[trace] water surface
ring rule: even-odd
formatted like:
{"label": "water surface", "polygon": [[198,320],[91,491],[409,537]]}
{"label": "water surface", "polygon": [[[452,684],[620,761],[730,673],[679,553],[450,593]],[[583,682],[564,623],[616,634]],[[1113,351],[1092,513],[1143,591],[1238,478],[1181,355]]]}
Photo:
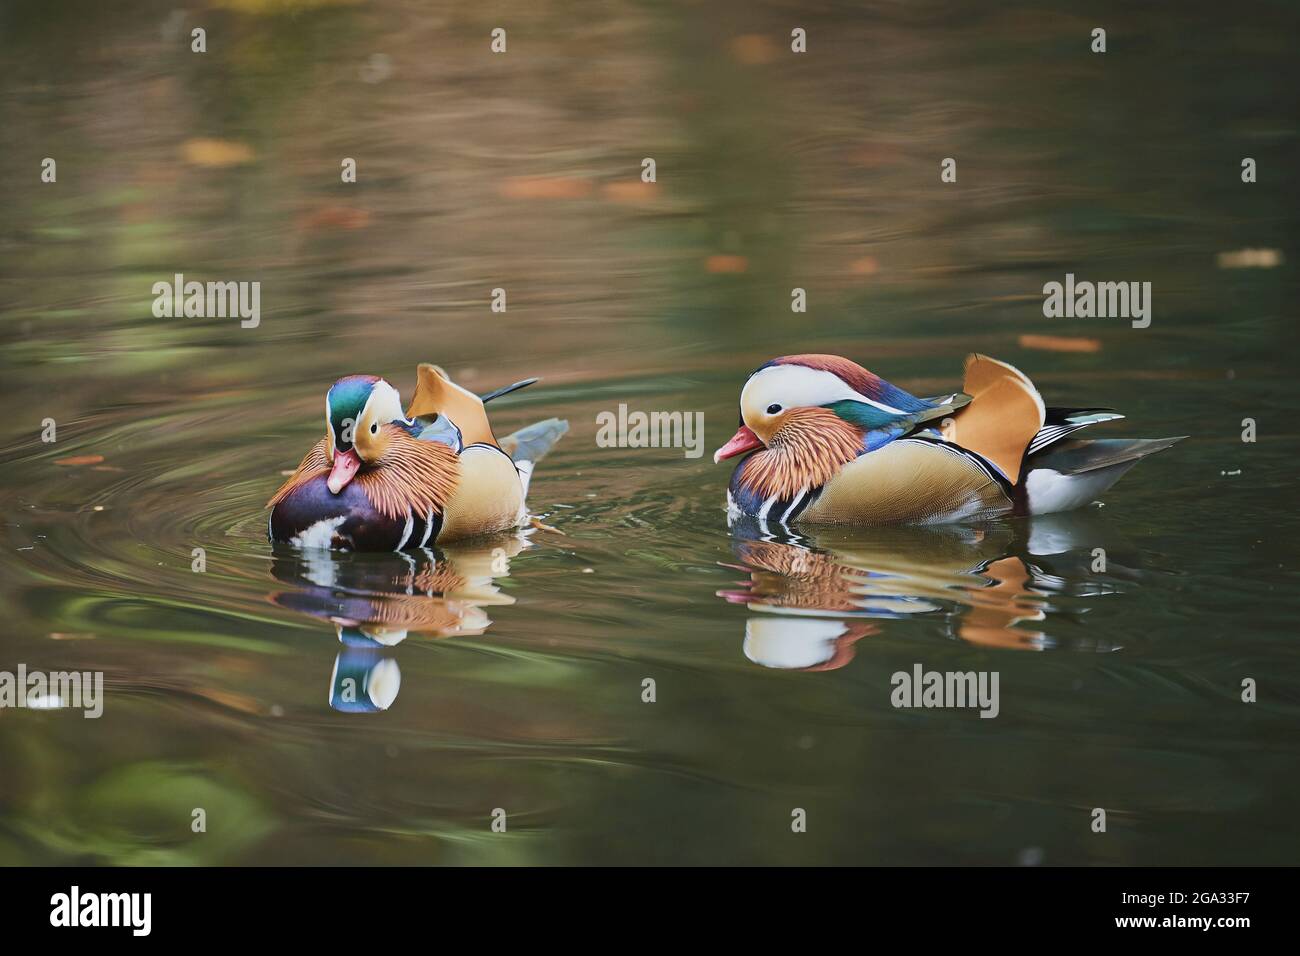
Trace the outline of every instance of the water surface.
{"label": "water surface", "polygon": [[[10,3],[0,15],[3,395],[2,669],[102,670],[108,698],[99,721],[68,710],[0,710],[0,863],[982,863],[1294,863],[1300,656],[1296,643],[1295,334],[1296,13],[1286,4],[1179,4],[1178,20],[1116,4],[1085,19],[1073,6],[953,5],[552,4],[470,11],[457,5],[232,1],[179,12],[166,4]],[[779,353],[839,351],[921,395],[953,389],[972,349],[1017,363],[1055,404],[1112,405],[1129,415],[1106,435],[1191,438],[1137,468],[1098,506],[1068,516],[961,528],[845,529],[764,535],[726,523],[726,470],[708,457],[735,429],[737,392],[751,368]],[[545,528],[408,556],[301,554],[267,544],[265,500],[318,436],[323,392],[341,374],[372,371],[409,394],[422,359],[480,391],[535,374],[544,382],[492,406],[499,432],[558,414],[572,429],[535,475],[530,502]],[[895,710],[889,677],[915,666],[1000,673],[1001,713]],[[1041,287],[1064,276],[1153,282],[1154,322],[1042,317]],[[153,318],[151,288],[173,277],[262,282],[261,321]],[[618,407],[704,413],[708,451],[598,448],[596,415]],[[1221,252],[1274,250],[1275,266],[1231,269]],[[1093,17],[1109,27],[1110,53],[1087,52]],[[809,30],[809,54],[787,53],[791,25]],[[492,56],[488,33],[508,26],[508,54]],[[957,157],[958,183],[939,183],[939,160]],[[208,29],[208,53],[189,52],[191,27]],[[1259,182],[1240,182],[1241,157],[1258,160]],[[58,159],[58,183],[38,181],[45,156]],[[1092,807],[1108,809],[1106,835],[1090,831]],[[342,158],[357,159],[358,183],[340,183]],[[808,290],[808,312],[791,313],[791,288]],[[644,157],[656,158],[658,183],[639,183]],[[1259,681],[1258,703],[1240,702],[1242,679]],[[493,288],[507,289],[507,312],[488,310]],[[807,811],[808,832],[791,833],[792,809]],[[489,831],[493,809],[507,811],[507,833]],[[1242,419],[1256,420],[1259,441],[1242,443]]]}

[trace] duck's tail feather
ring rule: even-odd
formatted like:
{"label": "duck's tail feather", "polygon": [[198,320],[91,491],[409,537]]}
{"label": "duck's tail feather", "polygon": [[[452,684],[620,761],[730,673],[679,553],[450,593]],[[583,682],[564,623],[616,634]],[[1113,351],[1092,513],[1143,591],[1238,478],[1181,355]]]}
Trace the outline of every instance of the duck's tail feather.
{"label": "duck's tail feather", "polygon": [[529,386],[541,380],[535,376],[509,385],[498,388],[479,396],[481,402],[485,404],[490,401]]}
{"label": "duck's tail feather", "polygon": [[551,418],[525,427],[501,439],[500,446],[517,463],[523,461],[538,462],[548,453],[555,444],[569,429],[568,422],[557,418]]}
{"label": "duck's tail feather", "polygon": [[544,458],[568,430],[568,422],[561,419],[547,419],[543,421],[536,421],[501,439],[500,448],[518,464],[529,462],[535,464]]}
{"label": "duck's tail feather", "polygon": [[1049,468],[1064,474],[1073,475],[1106,468],[1119,464],[1131,463],[1172,446],[1188,436],[1154,439],[1108,439],[1086,440],[1074,439],[1056,444],[1048,451],[1036,456],[1031,464],[1032,468]]}
{"label": "duck's tail feather", "polygon": [[1122,419],[1126,417],[1110,408],[1081,408],[1047,407],[1043,426],[1029,444],[1026,454],[1033,455],[1062,440],[1079,429],[1098,423]]}
{"label": "duck's tail feather", "polygon": [[1027,465],[1025,488],[1028,514],[1043,514],[1068,510],[1088,504],[1115,484],[1120,477],[1145,457],[1170,447],[1187,436],[1155,439],[1112,439],[1086,440],[1072,439],[1053,443],[1048,449],[1034,455]]}
{"label": "duck's tail feather", "polygon": [[512,458],[520,475],[525,494],[527,493],[533,469],[536,463],[546,456],[558,440],[569,430],[568,421],[552,418],[525,427],[499,440],[500,447]]}

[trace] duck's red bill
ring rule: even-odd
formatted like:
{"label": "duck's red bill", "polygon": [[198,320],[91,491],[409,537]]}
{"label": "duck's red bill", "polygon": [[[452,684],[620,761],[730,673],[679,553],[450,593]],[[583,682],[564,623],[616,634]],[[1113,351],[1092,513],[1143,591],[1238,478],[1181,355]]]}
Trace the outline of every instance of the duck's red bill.
{"label": "duck's red bill", "polygon": [[330,492],[337,495],[352,479],[362,464],[354,449],[343,452],[336,452],[331,472],[327,480],[327,486]]}
{"label": "duck's red bill", "polygon": [[762,447],[763,443],[753,431],[747,426],[741,425],[739,429],[731,439],[715,452],[713,460],[717,463],[725,459]]}

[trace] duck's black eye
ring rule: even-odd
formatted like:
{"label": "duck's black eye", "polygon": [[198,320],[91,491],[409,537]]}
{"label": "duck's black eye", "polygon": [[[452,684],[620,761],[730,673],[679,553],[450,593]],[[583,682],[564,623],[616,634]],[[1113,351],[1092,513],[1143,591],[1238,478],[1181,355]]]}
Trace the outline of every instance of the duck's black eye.
{"label": "duck's black eye", "polygon": [[376,434],[378,430],[378,422],[372,424],[370,430],[372,434]]}
{"label": "duck's black eye", "polygon": [[766,412],[770,415],[778,414],[782,410],[782,406],[778,404],[774,403],[767,407]]}

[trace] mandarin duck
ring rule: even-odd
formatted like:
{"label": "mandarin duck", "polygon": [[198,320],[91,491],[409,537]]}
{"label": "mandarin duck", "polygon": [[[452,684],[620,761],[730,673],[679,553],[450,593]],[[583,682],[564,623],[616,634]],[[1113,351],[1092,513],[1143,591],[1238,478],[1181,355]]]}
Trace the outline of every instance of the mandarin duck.
{"label": "mandarin duck", "polygon": [[714,455],[714,462],[745,454],[731,476],[727,504],[731,519],[748,514],[762,523],[854,524],[939,523],[981,519],[1006,514],[1040,514],[1068,510],[1091,502],[1137,462],[1182,438],[1078,440],[1069,436],[1085,426],[1124,417],[1110,409],[1047,407],[1031,381],[1012,365],[975,353],[966,358],[963,392],[923,400],[888,382],[850,360],[836,355],[806,354],[775,358],[753,372],[741,390],[739,431]]}
{"label": "mandarin duck", "polygon": [[497,441],[483,404],[537,381],[530,378],[480,397],[452,382],[439,366],[421,363],[411,405],[403,412],[398,390],[380,376],[350,375],[338,380],[326,393],[326,432],[270,500],[269,538],[301,547],[356,551],[401,551],[515,528],[527,521],[525,499],[533,467],[568,429],[567,421],[548,418]]}

